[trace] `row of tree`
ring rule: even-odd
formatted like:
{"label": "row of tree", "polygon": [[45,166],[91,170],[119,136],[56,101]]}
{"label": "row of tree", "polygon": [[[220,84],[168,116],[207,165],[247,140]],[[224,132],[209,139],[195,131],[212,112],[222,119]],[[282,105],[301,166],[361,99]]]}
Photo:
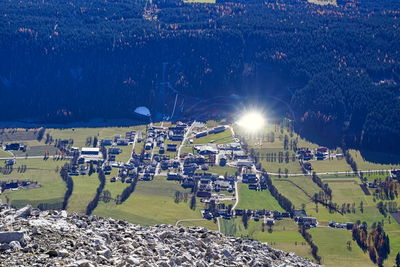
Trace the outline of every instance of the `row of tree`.
{"label": "row of tree", "polygon": [[358,220],[352,231],[352,236],[359,246],[363,251],[368,251],[371,260],[376,264],[383,267],[383,263],[390,253],[390,245],[389,236],[385,232],[381,223],[374,223],[369,231],[366,221],[362,223]]}
{"label": "row of tree", "polygon": [[106,179],[104,172],[101,169],[98,173],[98,178],[100,182],[98,187],[97,187],[95,196],[94,197],[89,203],[86,209],[85,215],[91,215],[93,211],[97,206],[104,188],[105,187]]}
{"label": "row of tree", "polygon": [[66,184],[67,189],[64,195],[62,207],[63,211],[64,210],[67,208],[69,199],[72,194],[74,186],[73,180],[69,174],[68,175],[69,164],[67,163],[61,168],[60,173],[60,175],[62,179]]}

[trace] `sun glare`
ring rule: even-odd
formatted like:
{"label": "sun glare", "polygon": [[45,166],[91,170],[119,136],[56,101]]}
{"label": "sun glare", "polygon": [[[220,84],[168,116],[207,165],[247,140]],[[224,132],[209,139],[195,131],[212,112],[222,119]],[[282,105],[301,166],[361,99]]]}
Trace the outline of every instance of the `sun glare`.
{"label": "sun glare", "polygon": [[262,114],[258,112],[252,111],[253,112],[248,112],[243,115],[237,122],[238,125],[242,127],[245,131],[252,132],[256,132],[262,129],[265,125],[265,120]]}

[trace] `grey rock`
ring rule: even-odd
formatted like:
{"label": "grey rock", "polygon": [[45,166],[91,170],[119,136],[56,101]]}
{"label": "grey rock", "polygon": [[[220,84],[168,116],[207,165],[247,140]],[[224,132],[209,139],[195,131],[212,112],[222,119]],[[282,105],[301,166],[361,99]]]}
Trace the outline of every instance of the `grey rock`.
{"label": "grey rock", "polygon": [[0,243],[9,243],[13,241],[18,241],[18,242],[22,241],[23,237],[24,237],[24,233],[22,232],[0,232]]}
{"label": "grey rock", "polygon": [[17,241],[11,241],[9,244],[10,248],[15,251],[20,250],[22,248],[19,242]]}
{"label": "grey rock", "polygon": [[16,211],[14,215],[14,218],[26,218],[31,215],[32,208],[33,207],[29,205],[27,206],[26,206]]}

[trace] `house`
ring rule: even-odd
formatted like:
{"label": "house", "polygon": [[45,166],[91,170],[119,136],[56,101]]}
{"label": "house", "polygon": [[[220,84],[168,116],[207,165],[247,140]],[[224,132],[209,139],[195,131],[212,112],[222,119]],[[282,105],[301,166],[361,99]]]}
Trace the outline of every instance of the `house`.
{"label": "house", "polygon": [[245,183],[256,183],[258,182],[258,178],[257,178],[256,174],[250,173],[246,173],[242,175],[242,182]]}
{"label": "house", "polygon": [[159,150],[159,154],[164,154],[165,152],[165,145],[163,144],[161,144]]}
{"label": "house", "polygon": [[114,147],[110,147],[109,149],[108,147],[108,152],[109,154],[113,154],[115,155],[120,154],[122,150],[120,148]]}
{"label": "house", "polygon": [[195,186],[195,182],[193,178],[188,178],[184,179],[184,180],[181,185],[184,188],[193,188]]}
{"label": "house", "polygon": [[214,186],[217,187],[217,185],[220,189],[225,190],[229,188],[231,186],[229,182],[225,181],[216,181],[215,183],[214,181]]}
{"label": "house", "polygon": [[220,157],[219,161],[219,165],[221,166],[225,166],[227,162],[227,161],[226,157]]}
{"label": "house", "polygon": [[196,133],[195,137],[198,138],[200,138],[208,135],[208,132],[207,131],[203,131],[203,132]]}
{"label": "house", "polygon": [[194,155],[190,155],[192,156],[187,156],[184,161],[186,165],[187,164],[191,163],[195,163],[199,165],[206,163],[205,162],[205,157],[200,155],[201,156],[196,155],[196,156]]}
{"label": "house", "polygon": [[177,144],[167,144],[167,151],[173,152],[177,151]]}
{"label": "house", "polygon": [[209,169],[208,164],[202,164],[201,166],[201,170],[206,171]]}
{"label": "house", "polygon": [[259,187],[255,184],[249,184],[248,187],[249,190],[257,190],[258,188]]}
{"label": "house", "polygon": [[81,150],[81,155],[84,156],[98,156],[100,152],[99,148],[98,147],[92,148],[94,147],[83,147]]}
{"label": "house", "polygon": [[178,173],[170,172],[168,173],[167,174],[167,180],[174,180],[178,181],[181,180],[181,177]]}
{"label": "house", "polygon": [[196,196],[202,198],[209,198],[211,197],[211,193],[206,191],[198,191]]}
{"label": "house", "polygon": [[6,166],[13,166],[16,162],[16,160],[14,159],[10,159],[5,161]]}
{"label": "house", "polygon": [[121,136],[120,134],[115,134],[114,136],[114,140],[115,142],[122,137]]}
{"label": "house", "polygon": [[169,138],[170,140],[175,141],[182,141],[184,138],[183,134],[175,134],[171,136],[169,136]]}
{"label": "house", "polygon": [[200,146],[195,146],[195,150],[201,155],[207,155],[214,154],[218,154],[218,149],[212,146],[206,145],[198,145]]}
{"label": "house", "polygon": [[313,217],[297,217],[297,222],[299,225],[303,225],[307,226],[308,225],[314,227],[317,225],[317,219]]}
{"label": "house", "polygon": [[271,226],[275,225],[275,223],[274,219],[270,218],[267,218],[265,221],[265,222],[267,226]]}
{"label": "house", "polygon": [[251,167],[253,166],[253,162],[249,160],[239,160],[236,162],[236,166],[239,167]]}
{"label": "house", "polygon": [[224,132],[226,128],[224,127],[226,126],[220,126],[216,127],[208,131],[209,134],[215,134],[219,133]]}
{"label": "house", "polygon": [[309,171],[313,170],[313,168],[310,162],[303,162],[303,165],[304,169]]}
{"label": "house", "polygon": [[4,150],[19,150],[21,147],[22,146],[18,143],[10,143],[12,144],[7,144],[4,146]]}
{"label": "house", "polygon": [[129,140],[120,138],[121,139],[117,139],[116,144],[119,146],[127,146],[129,142]]}
{"label": "house", "polygon": [[198,169],[198,165],[195,163],[189,163],[191,164],[184,165],[183,170],[184,174],[192,174]]}
{"label": "house", "polygon": [[149,150],[152,149],[153,145],[153,143],[151,142],[146,142],[145,145],[145,150]]}
{"label": "house", "polygon": [[293,216],[296,217],[306,217],[307,215],[305,211],[303,210],[293,210]]}
{"label": "house", "polygon": [[236,160],[247,160],[248,158],[248,156],[244,151],[240,150],[238,151],[234,151],[233,154],[233,158]]}
{"label": "house", "polygon": [[238,216],[242,216],[244,214],[244,210],[239,209],[235,209],[235,215]]}
{"label": "house", "polygon": [[103,139],[102,141],[101,139],[101,144],[104,146],[109,146],[113,144],[113,141],[110,139]]}

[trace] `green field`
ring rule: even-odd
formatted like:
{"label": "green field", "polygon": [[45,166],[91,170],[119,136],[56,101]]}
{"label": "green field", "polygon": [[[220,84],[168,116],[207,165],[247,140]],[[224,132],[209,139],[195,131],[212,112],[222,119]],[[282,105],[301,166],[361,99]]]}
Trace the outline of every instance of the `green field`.
{"label": "green field", "polygon": [[239,203],[236,209],[260,209],[275,210],[282,211],[282,209],[276,200],[271,194],[268,190],[259,191],[253,190],[248,189],[248,184],[238,183],[239,197]]}
{"label": "green field", "polygon": [[214,134],[209,134],[206,136],[199,138],[194,138],[193,141],[194,144],[203,144],[214,143],[218,144],[234,142],[231,131],[228,129],[224,130],[226,131],[220,133]]}
{"label": "green field", "polygon": [[9,158],[7,157],[11,157],[11,154],[6,151],[4,151],[4,150],[0,148],[0,156],[1,158],[5,157]]}
{"label": "green field", "polygon": [[343,172],[347,171],[351,172],[352,170],[351,168],[344,159],[329,159],[325,160],[320,160],[310,161],[311,164],[313,168],[313,171],[318,173],[325,172]]}
{"label": "green field", "polygon": [[57,129],[49,129],[45,131],[48,133],[55,139],[59,139],[63,140],[67,139],[73,139],[74,141],[73,146],[82,147],[86,146],[86,137],[98,137],[98,139],[113,139],[115,134],[119,134],[124,138],[125,132],[135,130],[135,131],[140,130],[144,131],[145,127],[143,124],[138,126],[126,127],[121,127],[89,128],[79,128]]}
{"label": "green field", "polygon": [[[183,201],[175,204],[174,199],[175,191],[185,192],[189,193],[189,191],[182,188],[178,183],[166,180],[165,177],[155,177],[154,181],[144,182],[138,182],[135,190],[129,198],[123,204],[119,205],[112,203],[105,203],[101,202],[94,212],[94,214],[105,217],[111,217],[119,219],[125,219],[133,223],[148,225],[161,224],[159,223],[175,224],[178,220],[185,219],[202,219],[200,211],[202,207],[201,203],[197,200],[197,209],[194,211],[189,208],[190,196],[187,202]],[[217,225],[211,221],[199,221],[198,225],[211,229],[217,229]]]}
{"label": "green field", "polygon": [[[323,264],[329,267],[332,266],[356,266],[363,267],[374,266],[369,258],[368,253],[364,253],[358,246],[356,242],[352,240],[351,232],[343,229],[323,228],[316,228],[308,230],[312,236],[313,240],[319,249],[319,254],[322,258],[322,264]],[[351,241],[351,249],[348,250],[347,241]]]}
{"label": "green field", "polygon": [[220,222],[221,228],[221,232],[227,235],[232,236],[255,239],[261,242],[267,242],[271,247],[284,250],[285,251],[295,252],[297,255],[311,259],[310,248],[298,231],[297,225],[290,219],[275,221],[276,224],[272,227],[272,232],[269,232],[267,225],[262,232],[262,220],[256,222],[250,218],[248,229],[245,229],[241,220],[241,216],[230,220],[221,219]]}
{"label": "green field", "polygon": [[[237,171],[237,169],[232,167],[226,166],[220,166],[214,165],[216,166],[209,166],[209,169],[206,171],[205,172],[214,173],[218,175],[222,175],[223,177],[226,173],[229,177],[231,175],[235,175],[235,174]],[[199,170],[195,172],[203,172]]]}
{"label": "green field", "polygon": [[[27,180],[36,181],[42,186],[39,188],[26,190],[8,191],[0,195],[0,197],[5,204],[7,196],[10,204],[18,207],[30,204],[35,207],[41,203],[48,203],[53,204],[62,202],[66,188],[65,184],[62,180],[59,173],[59,169],[64,165],[66,161],[58,161],[50,159],[46,161],[39,159],[23,159],[18,160],[12,173],[6,175],[0,172],[0,181],[21,180]],[[18,173],[17,170],[20,165],[27,165],[27,171],[23,173]]]}
{"label": "green field", "polygon": [[89,203],[94,197],[96,193],[96,190],[99,184],[98,174],[95,173],[90,176],[87,175],[73,176],[74,188],[71,196],[68,203],[68,208],[67,206],[68,211],[73,212],[84,214],[86,212],[86,208]]}
{"label": "green field", "polygon": [[[350,154],[355,161],[357,165],[358,170],[381,170],[400,169],[400,156],[390,154],[374,152],[370,152],[363,156],[360,151],[354,150],[349,150]],[[370,160],[367,160],[367,156]]]}

